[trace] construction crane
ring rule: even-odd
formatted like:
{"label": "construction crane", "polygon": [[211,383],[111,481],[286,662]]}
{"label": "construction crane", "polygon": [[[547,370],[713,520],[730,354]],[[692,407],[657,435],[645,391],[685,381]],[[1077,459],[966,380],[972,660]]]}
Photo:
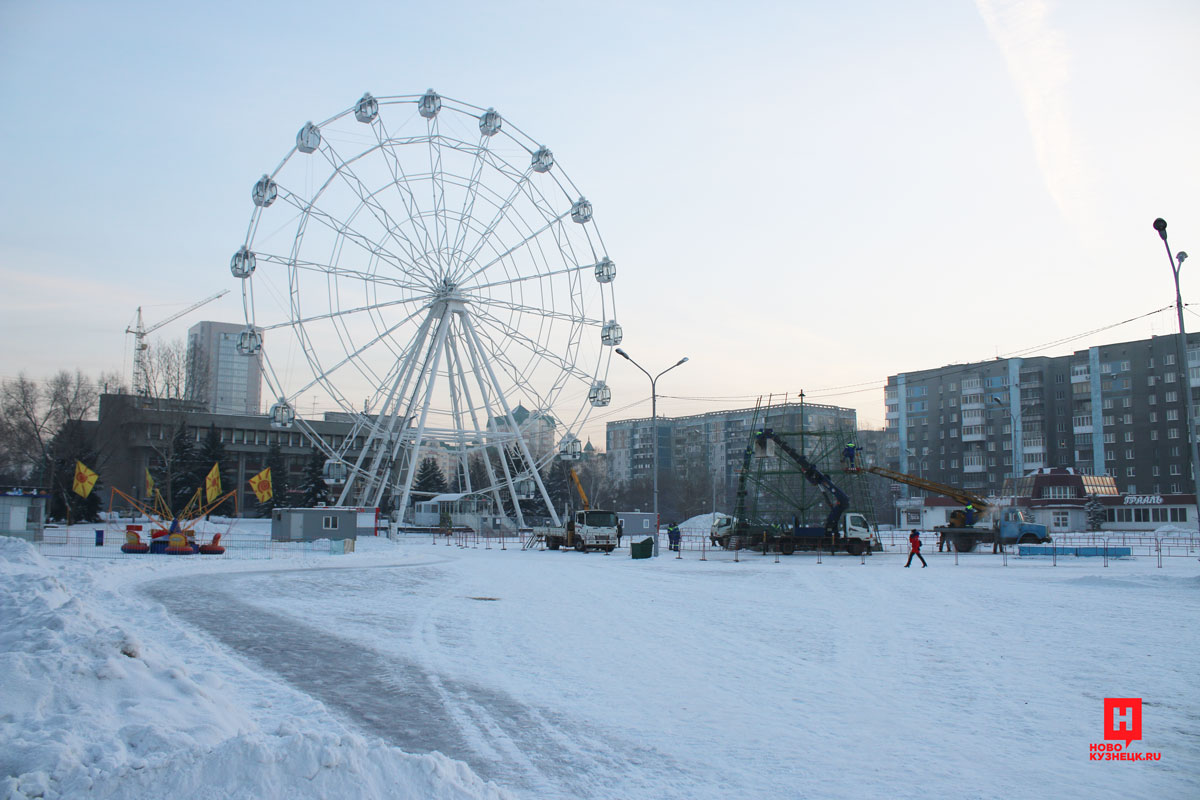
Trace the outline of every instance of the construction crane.
{"label": "construction crane", "polygon": [[137,319],[135,327],[126,329],[126,334],[133,334],[135,339],[134,346],[133,379],[135,392],[142,394],[149,394],[148,375],[146,356],[148,345],[145,340],[148,335],[169,323],[229,293],[229,289],[225,289],[193,304],[147,328],[144,325],[141,305],[137,309]]}

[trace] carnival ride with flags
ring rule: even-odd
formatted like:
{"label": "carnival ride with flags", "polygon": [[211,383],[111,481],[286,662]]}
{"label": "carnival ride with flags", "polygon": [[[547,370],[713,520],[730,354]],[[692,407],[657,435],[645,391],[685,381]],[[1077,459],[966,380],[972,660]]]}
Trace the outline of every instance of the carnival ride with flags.
{"label": "carnival ride with flags", "polygon": [[[165,553],[175,555],[189,555],[194,553],[219,555],[225,553],[225,548],[219,544],[222,533],[216,533],[207,544],[197,544],[196,525],[232,497],[234,504],[234,513],[229,517],[226,529],[223,533],[227,534],[238,516],[238,490],[221,493],[219,465],[215,463],[206,477],[204,486],[199,487],[180,511],[175,513],[147,472],[147,495],[150,501],[138,500],[113,486],[110,502],[110,513],[114,512],[113,506],[118,496],[150,521],[150,543],[142,542],[140,532],[143,526],[132,524],[126,526],[126,542],[120,549],[126,553]],[[260,488],[255,486],[256,495],[261,496]]]}

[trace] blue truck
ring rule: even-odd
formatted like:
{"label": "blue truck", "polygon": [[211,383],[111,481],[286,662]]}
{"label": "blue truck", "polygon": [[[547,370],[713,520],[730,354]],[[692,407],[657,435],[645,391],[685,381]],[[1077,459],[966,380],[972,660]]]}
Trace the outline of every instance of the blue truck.
{"label": "blue truck", "polygon": [[951,512],[948,525],[934,527],[934,532],[946,536],[958,552],[970,552],[981,542],[1002,545],[1047,543],[1052,541],[1044,524],[1032,522],[1023,510],[995,505],[970,491],[932,481],[928,479],[872,465],[863,471],[947,497],[963,504],[964,508]]}

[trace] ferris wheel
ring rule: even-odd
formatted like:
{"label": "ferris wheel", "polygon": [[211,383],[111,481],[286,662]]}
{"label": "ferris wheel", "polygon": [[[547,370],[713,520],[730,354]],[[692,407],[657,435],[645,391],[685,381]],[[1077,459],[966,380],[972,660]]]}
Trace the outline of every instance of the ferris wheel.
{"label": "ferris wheel", "polygon": [[[518,129],[496,111],[445,98],[431,89],[422,94],[376,98],[367,93],[350,108],[320,123],[304,123],[290,152],[252,187],[253,210],[244,243],[231,258],[231,273],[241,281],[246,324],[236,343],[241,354],[261,354],[265,381],[274,399],[269,414],[275,427],[299,426],[328,455],[327,471],[344,479],[337,504],[408,509],[419,464],[430,455],[451,466],[450,482],[464,492],[509,501],[519,524],[525,524],[519,498],[541,496],[556,525],[559,521],[540,472],[557,455],[577,456],[580,430],[592,408],[608,405],[612,396],[606,381],[612,350],[623,339],[612,290],[616,272],[594,220],[592,206],[559,166],[552,151]],[[323,421],[350,422],[349,433],[333,434]]]}

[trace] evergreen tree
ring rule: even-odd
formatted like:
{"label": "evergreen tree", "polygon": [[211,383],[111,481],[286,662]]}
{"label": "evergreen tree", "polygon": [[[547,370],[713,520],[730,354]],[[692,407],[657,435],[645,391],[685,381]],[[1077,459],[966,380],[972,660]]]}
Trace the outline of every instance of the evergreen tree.
{"label": "evergreen tree", "polygon": [[278,444],[273,444],[269,448],[264,467],[271,469],[272,497],[266,501],[257,504],[256,510],[259,517],[270,517],[275,508],[285,508],[289,506],[292,490],[285,460]]}
{"label": "evergreen tree", "polygon": [[1106,511],[1104,507],[1094,495],[1089,498],[1084,507],[1088,528],[1092,532],[1097,532],[1101,530],[1102,526],[1106,521]]}
{"label": "evergreen tree", "polygon": [[[235,475],[232,469],[226,465],[227,459],[226,449],[213,422],[200,445],[196,455],[196,464],[200,487],[204,486],[206,479],[214,464],[218,465],[218,472],[220,476],[220,490],[222,496],[234,488]],[[219,507],[212,509],[210,513],[224,515],[232,515],[235,506],[234,499],[230,498],[222,503]],[[201,495],[201,503],[208,504],[207,491]]]}
{"label": "evergreen tree", "polygon": [[203,486],[204,475],[199,473],[196,449],[185,422],[181,420],[171,438],[160,474],[155,477],[175,514],[181,512],[199,488]]}
{"label": "evergreen tree", "polygon": [[420,464],[413,485],[413,493],[419,493],[424,497],[429,497],[446,492],[447,488],[445,475],[436,460],[431,457],[425,457]]}
{"label": "evergreen tree", "polygon": [[470,457],[468,465],[472,490],[478,492],[491,485],[491,481],[488,476],[485,462],[482,456],[477,453]]}
{"label": "evergreen tree", "polygon": [[328,488],[323,475],[325,456],[319,449],[313,448],[304,472],[304,477],[300,492],[301,506],[310,508],[328,502]]}
{"label": "evergreen tree", "polygon": [[81,425],[77,422],[70,422],[63,426],[49,445],[51,461],[50,501],[49,518],[93,522],[99,521],[103,492],[103,476],[98,477],[90,494],[85,499],[73,491],[77,460],[99,474],[99,463],[96,451],[91,445]]}

